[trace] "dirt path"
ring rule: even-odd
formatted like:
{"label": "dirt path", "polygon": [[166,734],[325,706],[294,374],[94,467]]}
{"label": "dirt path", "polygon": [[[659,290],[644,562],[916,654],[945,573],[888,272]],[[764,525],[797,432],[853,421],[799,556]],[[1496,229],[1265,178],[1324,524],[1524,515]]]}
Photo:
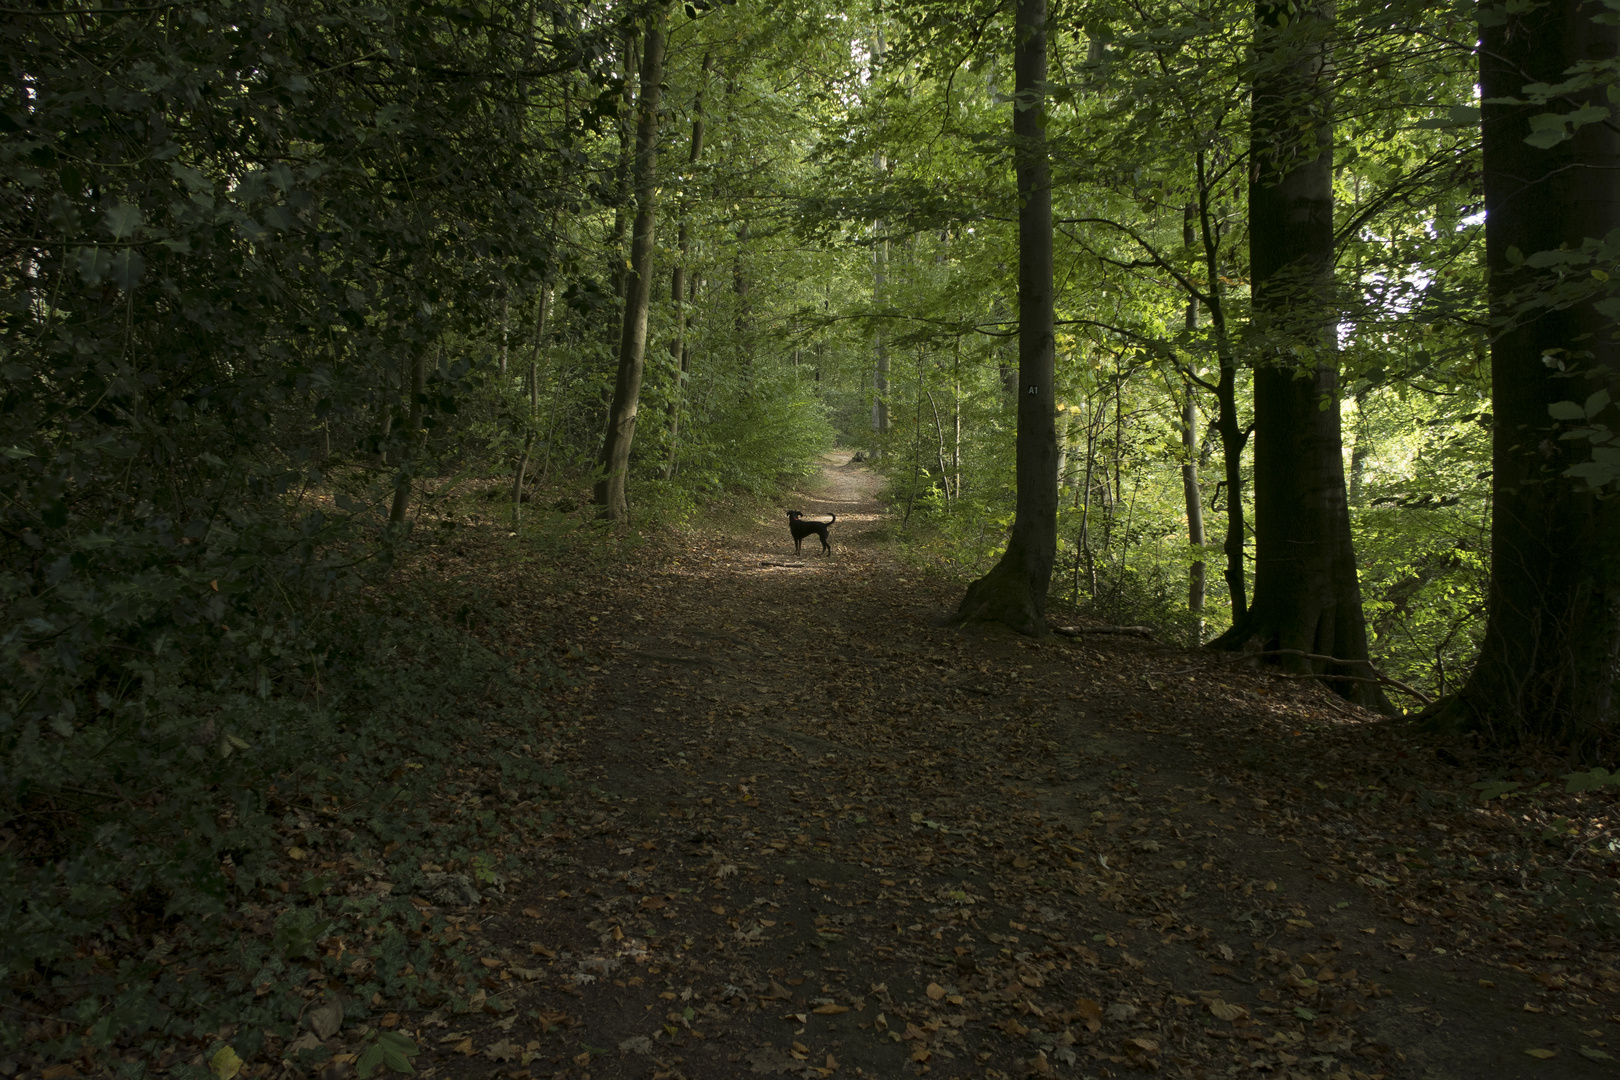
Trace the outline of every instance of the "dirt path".
{"label": "dirt path", "polygon": [[451,1075],[727,1078],[765,1074],[856,1077],[1127,1076],[1533,1077],[1609,1075],[1603,1055],[1615,1005],[1599,974],[1614,958],[1491,920],[1470,897],[1426,892],[1415,851],[1450,847],[1445,825],[1424,837],[1434,755],[1321,693],[1160,644],[1118,637],[1038,641],[944,625],[961,587],[897,565],[879,542],[875,477],[838,455],[795,507],[816,519],[836,512],[832,555],[796,557],[782,516],[696,533],[681,550],[648,553],[623,578],[555,600],[580,679],[558,711],[583,717],[562,748],[574,787],[525,891],[467,920],[493,971],[481,1020],[434,1018],[418,1068]]}

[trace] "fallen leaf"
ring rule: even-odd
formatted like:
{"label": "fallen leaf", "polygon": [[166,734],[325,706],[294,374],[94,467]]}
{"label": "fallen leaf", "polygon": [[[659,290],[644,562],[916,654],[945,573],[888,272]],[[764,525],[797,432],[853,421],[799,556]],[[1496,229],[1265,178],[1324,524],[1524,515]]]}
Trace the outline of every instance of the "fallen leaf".
{"label": "fallen leaf", "polygon": [[1124,1039],[1120,1045],[1122,1050],[1128,1055],[1134,1057],[1140,1057],[1154,1055],[1159,1053],[1159,1046],[1150,1039],[1141,1036]]}
{"label": "fallen leaf", "polygon": [[932,982],[927,985],[925,992],[928,998],[935,1001],[942,1000],[946,995],[946,991],[942,985]]}
{"label": "fallen leaf", "polygon": [[306,1026],[322,1040],[330,1039],[340,1030],[344,1017],[344,1011],[340,1000],[334,998],[319,1006],[310,1009],[305,1013],[304,1020]]}
{"label": "fallen leaf", "polygon": [[487,1046],[483,1052],[484,1057],[497,1062],[517,1060],[521,1054],[522,1048],[509,1040],[501,1040]]}
{"label": "fallen leaf", "polygon": [[1227,1003],[1218,998],[1209,1004],[1209,1011],[1219,1019],[1226,1021],[1233,1021],[1248,1015],[1248,1010],[1243,1006]]}
{"label": "fallen leaf", "polygon": [[241,1070],[244,1063],[233,1047],[227,1045],[215,1053],[209,1060],[210,1071],[217,1080],[232,1080]]}
{"label": "fallen leaf", "polygon": [[813,1013],[823,1015],[835,1015],[844,1013],[849,1011],[849,1007],[839,1004],[833,1003],[818,1006],[811,1010]]}
{"label": "fallen leaf", "polygon": [[1598,1061],[1611,1061],[1615,1060],[1613,1056],[1602,1050],[1584,1045],[1579,1048],[1579,1053],[1591,1060]]}
{"label": "fallen leaf", "polygon": [[1529,1048],[1524,1051],[1528,1055],[1540,1059],[1550,1059],[1556,1055],[1556,1051],[1539,1048]]}

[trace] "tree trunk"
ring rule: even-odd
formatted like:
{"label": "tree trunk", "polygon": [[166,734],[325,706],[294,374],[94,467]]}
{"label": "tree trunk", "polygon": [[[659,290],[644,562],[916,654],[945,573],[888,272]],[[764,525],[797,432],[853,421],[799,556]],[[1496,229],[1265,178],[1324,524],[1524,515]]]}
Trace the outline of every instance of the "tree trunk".
{"label": "tree trunk", "polygon": [[414,473],[418,463],[418,452],[421,440],[423,405],[425,393],[425,366],[426,346],[419,346],[413,357],[409,374],[410,384],[410,395],[404,458],[396,475],[394,493],[389,518],[390,526],[403,525],[408,512]]}
{"label": "tree trunk", "polygon": [[[875,366],[873,384],[872,428],[877,436],[875,455],[881,456],[884,445],[883,439],[890,427],[888,395],[889,387],[889,358],[884,333],[880,323],[875,335]],[[874,264],[873,291],[874,307],[881,311],[886,282],[889,251],[887,241],[878,240],[874,246]],[[875,233],[880,235],[885,226],[881,218],[874,222]],[[875,156],[875,165],[881,170],[883,166],[883,155],[879,154]]]}
{"label": "tree trunk", "polygon": [[[1554,249],[1580,251],[1586,238],[1601,238],[1620,226],[1620,140],[1607,120],[1577,127],[1574,136],[1542,150],[1526,142],[1534,115],[1596,105],[1607,110],[1601,85],[1565,94],[1552,106],[1493,104],[1523,95],[1525,83],[1562,83],[1576,64],[1612,65],[1620,46],[1616,27],[1596,18],[1603,9],[1569,0],[1553,0],[1515,15],[1482,6],[1481,70],[1487,258],[1492,316],[1503,328],[1491,345],[1494,417],[1492,570],[1487,626],[1479,660],[1463,691],[1440,712],[1444,727],[1477,731],[1494,742],[1553,744],[1586,761],[1612,752],[1617,723],[1616,680],[1620,670],[1620,500],[1612,495],[1616,472],[1590,436],[1570,438],[1570,429],[1616,428],[1614,399],[1620,399],[1620,356],[1613,319],[1596,310],[1601,296],[1545,308],[1520,306],[1550,284],[1521,258]],[[1593,486],[1610,488],[1601,499]]]}
{"label": "tree trunk", "polygon": [[1016,513],[1008,547],[994,569],[970,585],[955,615],[959,622],[994,621],[1035,637],[1046,633],[1045,605],[1055,557],[1057,496],[1054,373],[1053,255],[1050,176],[1044,131],[1046,76],[1046,0],[1017,0],[1014,29],[1015,95],[1013,121],[1019,211],[1019,362],[1016,458]]}
{"label": "tree trunk", "polygon": [[538,422],[538,358],[547,322],[552,288],[550,283],[542,286],[538,304],[537,319],[528,377],[530,415],[524,445],[515,474],[512,494],[514,518],[514,527],[521,524],[521,508],[527,466],[530,460],[535,433],[535,426]]}
{"label": "tree trunk", "polygon": [[1242,458],[1248,437],[1238,423],[1236,388],[1237,360],[1228,329],[1221,279],[1220,237],[1210,200],[1212,193],[1202,150],[1195,156],[1198,179],[1198,216],[1208,284],[1209,318],[1220,369],[1216,386],[1216,426],[1223,452],[1223,482],[1227,491],[1226,527],[1223,543],[1224,566],[1223,577],[1228,589],[1233,624],[1243,621],[1247,613],[1246,569],[1244,563],[1245,536],[1243,494]]}
{"label": "tree trunk", "polygon": [[962,494],[962,409],[960,373],[961,339],[959,335],[955,340],[952,382],[954,418],[954,437],[952,447],[951,475],[953,479],[953,495],[955,500],[960,501]]}
{"label": "tree trunk", "polygon": [[[882,322],[877,327],[874,340],[875,366],[873,380],[872,429],[875,434],[874,457],[881,457],[890,423],[888,395],[889,387],[889,358]],[[884,219],[878,217],[874,222],[873,306],[879,312],[883,311],[890,247],[884,237],[886,227]],[[879,24],[872,48],[872,66],[874,75],[883,62],[886,47],[883,31]],[[880,150],[873,153],[873,164],[876,181],[881,192],[887,173],[886,155]],[[881,1],[874,14],[881,20]]]}
{"label": "tree trunk", "polygon": [[658,115],[665,35],[668,18],[667,8],[660,8],[648,18],[642,66],[634,168],[636,208],[616,382],[604,444],[598,461],[602,474],[595,485],[594,498],[601,517],[621,522],[629,516],[625,490],[644,368],[655,239],[655,174]]}
{"label": "tree trunk", "polygon": [[1348,491],[1348,502],[1352,507],[1360,506],[1363,498],[1362,493],[1366,462],[1371,455],[1371,426],[1367,421],[1365,411],[1369,393],[1365,388],[1355,394],[1356,407]]}
{"label": "tree trunk", "polygon": [[623,249],[625,230],[628,223],[627,208],[632,195],[633,173],[631,118],[636,114],[632,88],[637,75],[637,60],[636,49],[638,30],[632,25],[626,25],[621,40],[624,82],[621,94],[622,113],[616,126],[619,148],[614,172],[616,195],[612,233],[607,246],[607,254],[611,261],[610,276],[615,296],[622,304],[625,299],[628,281]]}
{"label": "tree trunk", "polygon": [[509,300],[509,296],[503,296],[501,315],[500,336],[499,371],[503,388],[508,374]]}
{"label": "tree trunk", "polygon": [[[1181,470],[1188,523],[1188,539],[1191,546],[1201,548],[1206,542],[1198,464],[1198,417],[1194,387],[1189,383],[1185,388],[1187,396],[1182,406],[1181,429],[1184,458]],[[1206,589],[1206,562],[1198,557],[1189,565],[1188,594],[1189,612],[1193,619],[1191,643],[1194,647],[1201,645],[1204,629],[1203,613]],[[1189,301],[1189,309],[1193,309],[1194,301]]]}
{"label": "tree trunk", "polygon": [[[1245,616],[1211,644],[1226,649],[1290,650],[1267,659],[1290,670],[1350,678],[1326,680],[1326,685],[1349,701],[1392,713],[1367,660],[1367,637],[1350,530],[1338,402],[1336,311],[1333,301],[1333,235],[1331,74],[1327,49],[1332,19],[1324,1],[1303,9],[1284,0],[1262,0],[1257,7],[1251,137],[1250,236],[1254,323],[1263,351],[1254,374],[1255,573],[1253,602]],[[1296,654],[1326,655],[1347,661],[1333,664]]]}
{"label": "tree trunk", "polygon": [[[670,345],[672,363],[677,370],[675,387],[670,408],[669,453],[665,471],[665,481],[672,479],[676,469],[680,430],[680,415],[690,370],[690,353],[685,339],[688,319],[685,307],[687,285],[686,266],[690,251],[689,231],[683,208],[683,215],[678,227],[676,264],[671,273],[671,300],[675,316],[675,331]],[[706,52],[701,63],[699,83],[694,95],[688,166],[689,173],[693,172],[703,150],[705,129],[703,111],[704,91],[713,67],[713,53]]]}

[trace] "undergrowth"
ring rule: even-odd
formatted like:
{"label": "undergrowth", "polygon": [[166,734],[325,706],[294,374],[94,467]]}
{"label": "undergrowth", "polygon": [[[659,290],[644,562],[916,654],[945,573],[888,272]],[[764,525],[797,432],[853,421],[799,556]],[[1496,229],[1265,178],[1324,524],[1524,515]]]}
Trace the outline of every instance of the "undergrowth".
{"label": "undergrowth", "polygon": [[[152,650],[135,703],[57,732],[10,740],[5,749],[9,780],[0,848],[0,975],[10,1001],[0,1011],[0,1055],[21,1053],[94,1071],[139,1076],[153,1067],[200,1078],[223,1048],[250,1059],[268,1035],[288,1040],[316,998],[341,1001],[349,1019],[363,1022],[385,1008],[465,1007],[481,995],[476,957],[454,948],[458,935],[422,896],[501,889],[522,873],[517,853],[547,827],[566,778],[549,751],[556,731],[542,696],[562,679],[549,643],[506,632],[504,603],[432,573],[394,574],[284,633],[267,634],[266,648],[256,669],[200,673],[187,652]],[[562,544],[555,514],[525,530],[542,549]],[[430,538],[441,545],[464,542],[454,529]]]}

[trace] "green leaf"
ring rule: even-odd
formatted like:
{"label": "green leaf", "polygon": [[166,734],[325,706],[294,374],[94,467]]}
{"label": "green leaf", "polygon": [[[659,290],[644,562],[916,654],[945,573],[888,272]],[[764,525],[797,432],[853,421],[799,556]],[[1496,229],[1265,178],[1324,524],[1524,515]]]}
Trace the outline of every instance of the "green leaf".
{"label": "green leaf", "polygon": [[1416,123],[1414,127],[1420,130],[1451,129],[1474,126],[1480,122],[1480,109],[1474,106],[1457,105],[1449,108],[1446,117],[1426,119]]}
{"label": "green leaf", "polygon": [[104,223],[114,237],[120,240],[133,236],[142,224],[142,216],[139,208],[126,202],[121,201],[106,212]]}
{"label": "green leaf", "polygon": [[392,1071],[402,1073],[415,1073],[410,1059],[418,1055],[421,1050],[413,1040],[398,1033],[385,1031],[379,1034],[376,1042],[363,1053],[356,1063],[356,1074],[363,1079],[371,1075],[378,1065],[384,1065]]}
{"label": "green leaf", "polygon": [[1566,793],[1574,793],[1595,790],[1603,786],[1616,783],[1620,778],[1600,767],[1587,772],[1580,772],[1570,773],[1565,776],[1566,786]]}
{"label": "green leaf", "polygon": [[1598,1061],[1611,1061],[1615,1060],[1613,1056],[1602,1050],[1584,1045],[1579,1048],[1579,1053],[1583,1056],[1591,1060]]}
{"label": "green leaf", "polygon": [[112,262],[112,253],[99,248],[84,248],[79,250],[77,258],[78,270],[81,280],[87,285],[94,286],[104,279],[111,268]]}
{"label": "green leaf", "polygon": [[1583,407],[1585,418],[1591,418],[1595,416],[1610,404],[1611,398],[1608,389],[1600,389],[1588,397]]}
{"label": "green leaf", "polygon": [[126,248],[114,255],[111,262],[111,278],[123,292],[131,292],[144,272],[144,259],[140,252],[131,248]]}
{"label": "green leaf", "polygon": [[1590,123],[1605,121],[1610,117],[1610,111],[1607,107],[1598,105],[1588,105],[1565,115],[1564,119],[1575,129]]}
{"label": "green leaf", "polygon": [[1588,415],[1582,405],[1573,401],[1561,401],[1550,404],[1547,408],[1549,415],[1554,419],[1567,421],[1584,420]]}
{"label": "green leaf", "polygon": [[1480,793],[1482,801],[1487,802],[1495,798],[1517,791],[1521,786],[1519,782],[1511,781],[1483,781],[1470,785]]}
{"label": "green leaf", "polygon": [[363,1080],[371,1075],[379,1065],[383,1064],[385,1051],[381,1044],[377,1043],[370,1046],[361,1054],[356,1063],[356,1074]]}

